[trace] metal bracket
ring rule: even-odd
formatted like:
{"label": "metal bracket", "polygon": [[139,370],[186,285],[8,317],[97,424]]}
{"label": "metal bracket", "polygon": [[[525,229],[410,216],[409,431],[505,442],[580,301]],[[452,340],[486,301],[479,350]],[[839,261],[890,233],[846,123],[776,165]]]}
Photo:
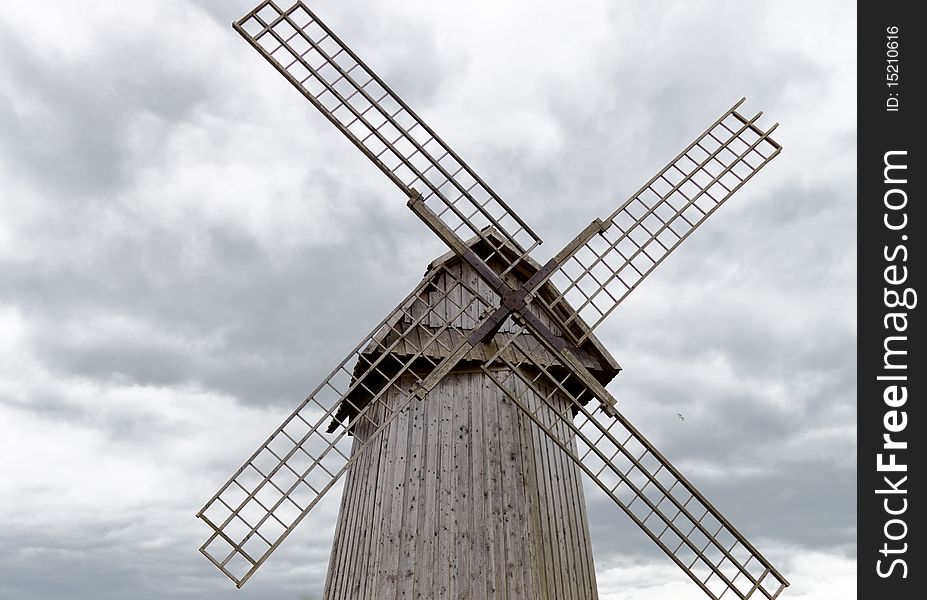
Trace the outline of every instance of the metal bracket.
{"label": "metal bracket", "polygon": [[526,307],[525,292],[524,287],[517,290],[511,289],[504,292],[502,296],[502,305],[509,309],[509,311],[521,311]]}

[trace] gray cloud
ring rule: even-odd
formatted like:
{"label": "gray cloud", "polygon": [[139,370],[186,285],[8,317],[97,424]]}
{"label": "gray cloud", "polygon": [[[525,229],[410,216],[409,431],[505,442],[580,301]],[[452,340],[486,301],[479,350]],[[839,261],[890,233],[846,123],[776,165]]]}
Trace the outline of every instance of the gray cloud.
{"label": "gray cloud", "polygon": [[[92,10],[57,4],[44,23],[28,6],[0,8],[0,328],[0,425],[19,459],[0,465],[1,501],[0,598],[224,597],[233,591],[195,551],[203,531],[192,515],[256,444],[416,283],[429,260],[445,251],[405,207],[398,192],[228,27],[251,3],[172,1],[154,8],[102,2]],[[798,574],[797,597],[818,598],[797,557],[811,555],[852,561],[855,538],[855,125],[855,24],[838,3],[755,5],[724,1],[653,6],[584,0],[573,7],[535,3],[454,5],[317,2],[313,6],[546,239],[538,257],[548,257],[594,217],[606,215],[740,95],[779,122],[784,153],[659,269],[602,328],[600,336],[625,368],[611,386],[628,416],[754,540],[760,540]],[[239,597],[319,597],[337,497],[302,526]],[[603,590],[622,580],[627,564],[659,569],[654,547],[607,500],[590,492],[590,516]],[[640,598],[673,597],[629,574]]]}

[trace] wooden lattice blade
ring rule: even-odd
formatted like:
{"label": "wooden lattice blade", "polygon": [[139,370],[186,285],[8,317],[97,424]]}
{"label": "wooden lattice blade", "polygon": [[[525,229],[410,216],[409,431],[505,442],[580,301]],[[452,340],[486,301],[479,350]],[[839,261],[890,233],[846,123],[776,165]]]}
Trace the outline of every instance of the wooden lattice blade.
{"label": "wooden lattice blade", "polygon": [[761,113],[749,120],[737,112],[742,100],[726,112],[610,216],[580,234],[557,258],[558,267],[547,278],[563,293],[549,305],[553,311],[560,303],[567,302],[577,309],[560,323],[576,342],[581,342],[684,240],[755,174],[779,154],[781,147],[769,136],[776,127],[763,131],[755,124]]}
{"label": "wooden lattice blade", "polygon": [[[611,417],[595,409],[594,397],[567,372],[537,363],[525,349],[531,341],[524,330],[501,345],[497,353],[483,364],[483,370],[523,412],[538,427],[551,439],[713,600],[758,598],[775,599],[789,583],[754,546],[621,414]],[[563,411],[565,397],[572,408]]]}
{"label": "wooden lattice blade", "polygon": [[459,237],[483,236],[488,227],[502,234],[506,243],[517,249],[520,259],[540,243],[540,238],[511,209],[455,152],[301,1],[283,11],[272,1],[264,1],[232,26],[409,197],[413,188],[420,192],[424,200]]}
{"label": "wooden lattice blade", "polygon": [[[461,334],[456,330],[462,321],[475,322],[498,300],[485,290],[477,290],[457,272],[440,265],[431,270],[419,286],[336,367],[218,491],[197,514],[212,530],[200,551],[240,587],[270,555],[413,397],[408,387],[410,381],[421,384],[420,374],[431,371],[458,341]],[[402,404],[383,402],[387,394],[405,399]],[[363,421],[364,439],[351,437]]]}

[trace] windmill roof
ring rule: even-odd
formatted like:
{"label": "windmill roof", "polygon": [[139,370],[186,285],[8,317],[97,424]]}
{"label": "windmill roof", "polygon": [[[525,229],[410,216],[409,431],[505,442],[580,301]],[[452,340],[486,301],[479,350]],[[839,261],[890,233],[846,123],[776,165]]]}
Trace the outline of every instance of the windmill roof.
{"label": "windmill roof", "polygon": [[[560,320],[565,321],[569,319],[577,334],[588,336],[580,348],[595,357],[601,363],[600,368],[603,375],[607,375],[603,385],[612,379],[622,368],[568,301],[564,298],[561,302],[557,303]],[[493,248],[509,253],[512,262],[521,257],[514,269],[521,279],[527,280],[543,267],[530,256],[512,247],[511,243],[494,228],[486,227],[478,236],[474,236],[465,242],[469,248],[476,249],[487,244],[484,238],[492,238]],[[454,251],[449,251],[430,262],[426,271],[426,278],[432,270],[456,260],[462,260]],[[548,280],[542,285],[537,293],[552,300],[560,295],[560,291]],[[542,310],[548,311],[547,306],[539,305]],[[594,371],[591,364],[586,367]],[[602,378],[594,372],[601,381]],[[555,330],[554,333],[562,333]]]}
{"label": "windmill roof", "polygon": [[[406,364],[410,358],[418,357],[415,364],[421,363],[422,371],[428,370],[449,354],[478,323],[481,317],[478,312],[457,320],[457,326],[446,327],[446,322],[430,323],[425,319],[411,319],[407,307],[399,307],[388,319],[389,326],[382,328],[362,351],[361,356],[353,371],[354,381],[363,380],[336,412],[328,431],[333,431],[340,423],[349,421],[385,385],[392,374],[384,373],[382,366],[372,370],[367,369],[387,348],[389,354],[401,359],[396,364]],[[472,369],[496,357],[514,365],[532,363],[556,373],[564,369],[560,357],[551,352],[534,336],[521,336],[517,349],[507,343],[515,333],[514,327],[503,326],[490,341],[472,347],[454,370]],[[580,318],[572,318],[573,333],[589,334],[574,354],[604,386],[620,371],[620,366]],[[539,288],[537,294],[548,302],[532,301],[531,306],[556,335],[566,337],[556,324],[574,316],[575,310],[564,302],[558,303],[558,315],[551,315],[549,306],[560,293],[549,281]],[[469,265],[454,252],[449,252],[431,261],[413,297],[427,297],[429,287],[437,281],[445,271],[455,271],[462,276]],[[486,229],[465,243],[479,255],[486,256],[496,252],[507,253],[510,264],[524,253],[514,248],[494,229]],[[530,257],[523,257],[507,276],[510,283],[524,282],[542,267]],[[470,273],[471,279],[477,282],[478,287],[487,285],[474,273]],[[577,397],[589,399],[590,395],[572,389]]]}

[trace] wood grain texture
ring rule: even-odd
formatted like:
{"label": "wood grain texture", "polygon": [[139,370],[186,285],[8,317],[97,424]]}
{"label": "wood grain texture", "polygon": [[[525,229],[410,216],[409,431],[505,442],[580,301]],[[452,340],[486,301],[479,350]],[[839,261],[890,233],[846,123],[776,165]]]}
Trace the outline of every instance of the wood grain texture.
{"label": "wood grain texture", "polygon": [[[366,453],[348,472],[325,591],[326,600],[415,598],[569,600],[597,599],[595,576],[579,470],[553,442],[517,409],[485,374],[478,372],[452,372],[422,401],[413,404],[392,422],[375,451]],[[384,399],[387,406],[399,406],[403,395],[395,393]],[[360,424],[356,439],[363,439],[371,425]],[[563,442],[572,443],[563,427],[559,428]]]}
{"label": "wood grain texture", "polygon": [[[449,355],[480,323],[490,309],[498,304],[499,298],[482,279],[472,267],[457,257],[446,257],[429,269],[415,294],[392,314],[364,348],[353,370],[356,388],[336,413],[330,431],[353,417],[400,367],[412,361],[411,367],[423,374]],[[493,357],[503,347],[499,358],[511,364],[533,364],[556,370],[561,368],[562,358],[550,353],[541,342],[531,336],[523,337],[519,346],[523,356],[508,343],[517,330],[511,319],[507,319],[490,342],[472,346],[461,358],[461,364],[477,367]],[[603,386],[621,369],[593,335],[585,343],[574,350],[574,355]],[[555,332],[559,331],[556,322],[563,317],[553,318],[539,297],[528,303],[533,313],[543,325]],[[512,285],[520,285],[536,271],[537,266],[526,262],[519,271],[506,274],[504,279]],[[490,261],[490,267],[501,269],[502,265]],[[557,291],[545,289],[545,294],[550,295]]]}
{"label": "wood grain texture", "polygon": [[[493,341],[473,347],[457,366],[423,399],[405,408],[348,472],[325,589],[325,600],[409,600],[430,599],[477,600],[593,600],[598,597],[580,471],[564,452],[530,420],[485,373],[475,368],[491,357],[516,329],[506,321]],[[362,376],[363,368],[385,352],[396,357],[416,357],[430,337],[437,335],[439,341],[424,352],[423,370],[439,361],[480,323],[488,304],[473,301],[475,293],[495,303],[499,299],[470,266],[451,255],[429,268],[419,294],[397,312],[363,352],[354,374],[365,386],[350,400],[362,406],[380,390],[389,372]],[[414,378],[403,375],[352,428],[356,450],[388,413],[401,405]],[[576,351],[578,359],[605,383],[618,371],[617,363],[592,340]],[[560,360],[532,337],[523,337],[520,346],[532,362],[556,370]],[[563,422],[546,408],[537,413],[565,444],[574,444]],[[524,389],[519,377],[502,377],[534,408],[547,405]],[[504,277],[514,285],[531,276],[537,265],[528,264]],[[555,321],[537,299],[531,304],[542,323],[556,331]],[[510,347],[503,358],[516,367],[527,362]],[[350,421],[353,412],[344,411],[337,421]],[[555,410],[570,411],[565,397]]]}

